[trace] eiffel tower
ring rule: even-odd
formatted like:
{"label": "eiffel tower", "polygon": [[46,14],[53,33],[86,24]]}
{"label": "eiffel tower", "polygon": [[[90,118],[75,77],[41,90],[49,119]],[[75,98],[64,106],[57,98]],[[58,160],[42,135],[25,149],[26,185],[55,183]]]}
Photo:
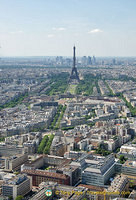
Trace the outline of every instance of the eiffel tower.
{"label": "eiffel tower", "polygon": [[76,49],[74,45],[73,50],[73,65],[71,73],[69,80],[70,83],[75,83],[80,81],[77,70],[76,66],[76,62],[75,49]]}

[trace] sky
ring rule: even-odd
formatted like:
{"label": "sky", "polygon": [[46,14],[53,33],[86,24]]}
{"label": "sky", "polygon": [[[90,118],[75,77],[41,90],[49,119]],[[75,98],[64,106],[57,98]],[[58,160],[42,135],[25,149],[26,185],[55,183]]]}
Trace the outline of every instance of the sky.
{"label": "sky", "polygon": [[135,10],[136,6],[136,0],[0,0],[0,56],[72,56],[72,50],[74,43],[76,46],[76,52],[77,56],[111,56],[136,56],[136,14]]}

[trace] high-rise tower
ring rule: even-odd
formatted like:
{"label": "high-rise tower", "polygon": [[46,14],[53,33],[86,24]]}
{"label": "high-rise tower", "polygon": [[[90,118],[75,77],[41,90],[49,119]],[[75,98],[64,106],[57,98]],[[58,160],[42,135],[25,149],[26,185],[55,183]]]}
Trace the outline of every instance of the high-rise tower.
{"label": "high-rise tower", "polygon": [[74,45],[73,50],[73,65],[70,77],[69,82],[73,82],[78,81],[79,82],[80,81],[77,70],[76,65],[76,60],[75,49],[76,49]]}

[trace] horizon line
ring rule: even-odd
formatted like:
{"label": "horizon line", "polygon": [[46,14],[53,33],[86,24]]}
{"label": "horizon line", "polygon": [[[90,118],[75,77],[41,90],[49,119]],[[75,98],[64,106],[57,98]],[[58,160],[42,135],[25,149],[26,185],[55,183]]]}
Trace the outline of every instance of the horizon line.
{"label": "horizon line", "polygon": [[[23,56],[0,56],[0,60],[2,58],[17,58],[21,57],[19,58],[28,57],[71,57],[71,58],[74,56],[65,56],[59,55],[51,56],[45,55],[47,56],[43,55],[38,56],[34,55],[30,56],[31,55],[25,56],[21,55]],[[94,57],[101,58],[113,58],[111,57],[118,58],[136,58],[136,56],[124,56],[126,55],[122,56],[98,56],[94,55],[90,56],[89,54],[90,57],[96,56]],[[85,55],[81,56],[75,56],[77,57],[81,58],[79,57],[84,57],[84,56],[88,57],[88,55],[87,56]]]}

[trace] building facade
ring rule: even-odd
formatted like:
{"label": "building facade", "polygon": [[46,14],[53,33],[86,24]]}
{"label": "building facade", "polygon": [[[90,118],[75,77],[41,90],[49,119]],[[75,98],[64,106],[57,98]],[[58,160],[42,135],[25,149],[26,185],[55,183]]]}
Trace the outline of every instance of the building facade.
{"label": "building facade", "polygon": [[32,185],[34,186],[38,186],[40,183],[48,181],[56,182],[60,184],[69,185],[70,185],[70,177],[68,175],[62,174],[51,172],[47,172],[44,170],[24,170],[23,173],[25,173],[30,176],[32,177]]}
{"label": "building facade", "polygon": [[29,192],[31,191],[32,187],[32,183],[31,178],[25,175],[20,175],[8,181],[2,185],[2,195],[5,196],[12,196],[14,200],[18,195],[20,195],[24,196],[25,195]]}
{"label": "building facade", "polygon": [[18,154],[20,155],[13,156],[9,158],[6,158],[5,161],[5,169],[8,170],[12,171],[12,170],[16,171],[20,170],[22,164],[24,164],[28,159],[28,155],[26,154]]}

